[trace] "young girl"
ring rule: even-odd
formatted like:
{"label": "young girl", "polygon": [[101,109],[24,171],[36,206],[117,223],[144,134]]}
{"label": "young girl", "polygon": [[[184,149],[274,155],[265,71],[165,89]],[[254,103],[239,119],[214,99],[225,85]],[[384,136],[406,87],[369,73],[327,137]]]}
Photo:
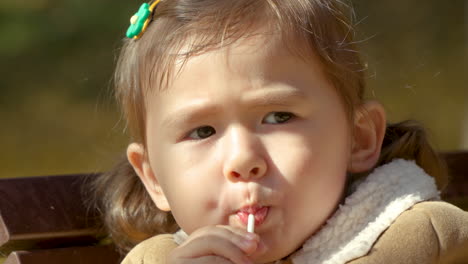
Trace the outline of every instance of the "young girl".
{"label": "young girl", "polygon": [[[113,171],[97,179],[95,188],[102,201],[106,224],[113,240],[124,252],[130,251],[122,263],[419,263],[434,263],[449,250],[468,240],[468,214],[452,205],[439,201],[439,191],[446,183],[444,167],[427,142],[423,130],[413,121],[387,126],[383,107],[375,101],[364,100],[364,69],[353,41],[353,30],[347,17],[351,9],[340,0],[164,0],[143,5],[132,20],[116,71],[116,95],[122,107],[132,138],[126,157]],[[254,217],[254,234],[246,231],[249,215]]]}

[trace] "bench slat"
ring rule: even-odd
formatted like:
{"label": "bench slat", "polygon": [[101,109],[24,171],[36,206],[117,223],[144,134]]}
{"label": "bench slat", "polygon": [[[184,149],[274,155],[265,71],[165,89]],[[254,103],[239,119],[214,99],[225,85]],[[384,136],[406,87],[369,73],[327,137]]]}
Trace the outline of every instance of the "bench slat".
{"label": "bench slat", "polygon": [[4,264],[61,264],[65,263],[70,264],[84,264],[95,263],[116,264],[120,262],[120,256],[112,246],[92,246],[90,247],[74,247],[53,249],[22,251],[16,251],[11,253],[5,261]]}
{"label": "bench slat", "polygon": [[466,152],[451,152],[443,154],[445,160],[449,171],[450,178],[449,187],[446,193],[446,197],[450,197],[463,196],[468,197],[468,151]]}
{"label": "bench slat", "polygon": [[81,175],[50,176],[23,178],[0,179],[0,245],[3,252],[17,248],[25,249],[34,248],[46,248],[70,245],[80,245],[89,244],[96,241],[96,236],[98,232],[95,227],[99,224],[95,212],[86,209],[81,191],[81,187],[85,180],[96,175]]}
{"label": "bench slat", "polygon": [[468,210],[468,151],[459,151],[457,152],[451,152],[443,153],[443,157],[446,161],[450,177],[448,186],[442,193],[442,199],[447,201],[465,210]]}

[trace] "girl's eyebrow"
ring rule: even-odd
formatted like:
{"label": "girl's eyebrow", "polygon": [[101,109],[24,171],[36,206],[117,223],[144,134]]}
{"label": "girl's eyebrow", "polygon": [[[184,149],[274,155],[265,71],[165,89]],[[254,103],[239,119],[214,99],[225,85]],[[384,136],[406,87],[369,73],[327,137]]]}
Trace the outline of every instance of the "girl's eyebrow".
{"label": "girl's eyebrow", "polygon": [[[273,106],[290,106],[305,100],[305,95],[302,90],[294,89],[263,89],[261,90],[256,90],[246,93],[241,103],[245,109],[251,109],[268,107]],[[164,128],[172,128],[198,120],[209,119],[210,116],[216,116],[226,107],[220,104],[213,103],[211,99],[197,99],[193,100],[187,105],[181,107],[168,114],[161,123]]]}
{"label": "girl's eyebrow", "polygon": [[183,106],[172,112],[167,115],[165,119],[164,118],[161,125],[165,128],[175,128],[180,126],[183,124],[191,122],[194,120],[198,120],[212,116],[219,112],[222,108],[218,105],[211,104],[204,100],[196,100],[187,105]]}
{"label": "girl's eyebrow", "polygon": [[246,107],[254,108],[275,105],[281,106],[284,105],[290,105],[295,102],[305,99],[306,95],[303,91],[295,88],[270,88],[268,89],[255,90],[246,94],[244,99]]}

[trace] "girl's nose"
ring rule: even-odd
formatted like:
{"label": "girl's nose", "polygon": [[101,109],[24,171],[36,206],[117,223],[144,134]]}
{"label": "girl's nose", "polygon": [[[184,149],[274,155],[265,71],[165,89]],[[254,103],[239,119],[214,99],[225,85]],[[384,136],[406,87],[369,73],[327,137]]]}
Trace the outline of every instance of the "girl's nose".
{"label": "girl's nose", "polygon": [[267,165],[263,155],[261,142],[258,136],[242,128],[234,128],[229,131],[226,138],[227,143],[223,149],[225,155],[225,159],[223,173],[227,179],[234,182],[241,181],[250,181],[262,177],[266,173]]}

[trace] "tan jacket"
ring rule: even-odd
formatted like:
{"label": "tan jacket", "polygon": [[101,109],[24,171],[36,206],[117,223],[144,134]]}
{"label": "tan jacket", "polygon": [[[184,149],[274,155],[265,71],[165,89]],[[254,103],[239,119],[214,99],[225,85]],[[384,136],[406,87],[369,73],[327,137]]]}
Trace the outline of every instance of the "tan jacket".
{"label": "tan jacket", "polygon": [[[450,250],[456,250],[464,243],[468,243],[468,213],[454,206],[444,202],[423,202],[416,205],[399,216],[395,222],[387,229],[377,241],[367,255],[351,261],[347,263],[354,264],[381,263],[413,263],[417,264],[428,263],[437,263],[443,257],[450,254]],[[127,256],[122,263],[127,264],[166,264],[165,259],[169,252],[177,246],[173,239],[173,235],[168,234],[153,237],[137,245]],[[465,263],[463,262],[454,262],[453,260],[449,263]],[[468,259],[464,259],[466,264]],[[309,263],[314,263],[312,259]]]}
{"label": "tan jacket", "polygon": [[[304,243],[303,247],[289,257],[284,263],[350,263],[355,264],[380,263],[468,263],[468,262],[454,262],[464,258],[454,258],[452,251],[467,252],[459,249],[463,245],[468,246],[468,213],[448,203],[440,201],[424,201],[437,198],[438,194],[432,179],[413,163],[405,161],[399,161],[387,166],[385,165],[368,176],[366,180],[360,184],[355,192],[347,197],[346,201],[321,230]],[[145,241],[136,246],[127,256],[122,263],[127,264],[150,264],[165,263],[166,256],[177,246],[173,238],[180,241],[179,237],[170,234],[156,236]],[[332,233],[333,239],[328,239]],[[380,189],[387,191],[384,194]]]}

